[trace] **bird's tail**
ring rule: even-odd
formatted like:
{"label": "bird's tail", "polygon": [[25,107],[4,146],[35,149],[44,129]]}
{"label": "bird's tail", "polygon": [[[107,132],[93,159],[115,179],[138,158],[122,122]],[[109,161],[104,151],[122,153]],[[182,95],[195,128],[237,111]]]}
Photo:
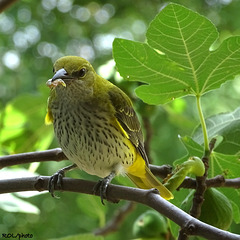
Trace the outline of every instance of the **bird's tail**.
{"label": "bird's tail", "polygon": [[167,200],[173,199],[173,196],[171,192],[155,177],[147,166],[145,164],[145,169],[144,174],[141,174],[141,176],[135,176],[139,174],[134,174],[134,175],[129,172],[127,174],[128,177],[133,181],[136,186],[143,189],[147,189],[156,188],[159,192],[161,197],[162,197]]}

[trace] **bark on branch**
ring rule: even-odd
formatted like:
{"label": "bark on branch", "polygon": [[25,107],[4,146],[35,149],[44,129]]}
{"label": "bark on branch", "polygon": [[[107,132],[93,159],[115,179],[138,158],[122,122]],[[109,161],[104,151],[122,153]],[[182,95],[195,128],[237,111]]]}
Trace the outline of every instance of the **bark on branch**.
{"label": "bark on branch", "polygon": [[[112,202],[117,202],[120,200],[126,200],[143,204],[149,206],[173,221],[177,224],[182,228],[184,228],[187,234],[190,235],[200,236],[212,240],[240,240],[240,235],[235,234],[225,231],[219,229],[204,223],[194,218],[183,211],[174,205],[169,202],[165,200],[158,194],[156,194],[154,190],[145,190],[122,186],[110,184],[108,187],[107,192],[108,200]],[[27,191],[41,191],[48,190],[48,185],[49,177],[43,176],[38,177],[20,178],[14,179],[0,180],[0,193],[14,192]],[[63,181],[62,191],[66,191],[75,192],[94,195],[94,190],[95,182],[76,179],[64,178]],[[98,193],[95,194],[99,195]]]}

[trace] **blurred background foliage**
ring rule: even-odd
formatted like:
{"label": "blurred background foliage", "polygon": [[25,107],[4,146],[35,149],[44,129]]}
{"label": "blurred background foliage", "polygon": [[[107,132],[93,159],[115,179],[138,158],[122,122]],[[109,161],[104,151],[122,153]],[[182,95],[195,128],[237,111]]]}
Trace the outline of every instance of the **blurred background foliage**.
{"label": "blurred background foliage", "polygon": [[[194,98],[188,97],[176,100],[164,106],[149,106],[138,100],[134,94],[134,89],[137,83],[123,81],[116,71],[112,57],[112,40],[117,37],[144,42],[147,27],[156,14],[168,3],[167,1],[149,0],[94,1],[84,0],[80,1],[68,0],[47,0],[35,1],[23,0],[17,2],[0,14],[0,155],[5,155],[24,152],[44,150],[58,146],[53,134],[52,126],[45,126],[44,121],[46,110],[46,103],[49,91],[45,83],[52,75],[52,64],[58,58],[65,55],[77,55],[85,58],[91,62],[98,73],[120,87],[133,99],[136,110],[141,118],[147,140],[147,148],[154,164],[171,164],[175,160],[183,156],[185,151],[179,140],[177,135],[190,135],[199,122],[197,117]],[[54,199],[48,194],[32,195],[7,195],[0,198],[0,233],[32,233],[35,239],[48,239],[83,233],[89,233],[100,227],[104,226],[113,216],[118,209],[126,203],[121,202],[117,205],[109,204],[102,206],[98,198],[74,193],[59,193],[60,199]],[[220,40],[230,36],[240,34],[239,0],[179,0],[171,2],[179,3],[208,17],[217,27],[220,33]],[[205,116],[209,116],[220,112],[233,111],[239,104],[239,97],[240,89],[239,78],[225,84],[218,90],[205,95],[202,100]],[[19,166],[1,170],[0,178],[30,174],[51,175],[61,167],[66,166],[68,161],[57,163],[52,162]],[[132,229],[133,224],[137,217],[148,208],[141,206],[137,206],[124,222],[118,231],[107,236],[106,239],[128,239],[133,238]],[[99,179],[79,171],[73,171],[67,176],[95,180]],[[127,179],[119,177],[114,181],[126,184],[130,184]],[[32,205],[26,206],[26,201]]]}

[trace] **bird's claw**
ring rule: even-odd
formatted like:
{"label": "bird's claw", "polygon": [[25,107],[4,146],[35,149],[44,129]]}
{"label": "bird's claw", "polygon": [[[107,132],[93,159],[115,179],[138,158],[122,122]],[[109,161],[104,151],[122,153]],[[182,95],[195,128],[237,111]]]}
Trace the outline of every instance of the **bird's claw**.
{"label": "bird's claw", "polygon": [[107,186],[106,181],[105,182],[104,179],[100,180],[99,180],[94,187],[93,191],[96,196],[99,191],[100,199],[101,197],[101,202],[104,206],[105,205],[104,203],[104,199],[107,199],[107,195],[106,190],[107,192],[107,188],[108,184]]}
{"label": "bird's claw", "polygon": [[113,178],[114,178],[115,174],[114,172],[111,172],[109,175],[101,180],[98,181],[98,182],[94,187],[93,191],[95,195],[98,193],[99,193],[101,200],[101,202],[104,206],[105,205],[104,203],[104,199],[107,199],[108,201],[107,196],[107,188]]}
{"label": "bird's claw", "polygon": [[62,189],[63,178],[65,175],[64,171],[62,169],[60,170],[51,176],[48,184],[48,189],[51,194],[52,197],[57,197],[54,193],[55,190],[58,190]]}

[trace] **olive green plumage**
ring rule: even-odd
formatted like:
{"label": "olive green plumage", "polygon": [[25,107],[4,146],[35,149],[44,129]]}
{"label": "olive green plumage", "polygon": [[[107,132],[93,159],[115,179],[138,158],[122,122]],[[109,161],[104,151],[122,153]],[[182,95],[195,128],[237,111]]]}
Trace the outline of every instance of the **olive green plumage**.
{"label": "olive green plumage", "polygon": [[67,56],[57,60],[54,65],[54,76],[46,83],[51,89],[50,96],[48,100],[48,112],[46,118],[46,123],[53,123],[56,136],[66,156],[80,168],[90,174],[96,175],[103,178],[112,173],[119,174],[127,174],[130,178],[138,187],[145,188],[157,188],[162,196],[167,199],[171,199],[172,195],[152,174],[148,167],[148,160],[144,148],[142,131],[131,101],[127,95],[117,87],[108,81],[97,75],[92,66],[88,61],[82,58],[74,56]]}

